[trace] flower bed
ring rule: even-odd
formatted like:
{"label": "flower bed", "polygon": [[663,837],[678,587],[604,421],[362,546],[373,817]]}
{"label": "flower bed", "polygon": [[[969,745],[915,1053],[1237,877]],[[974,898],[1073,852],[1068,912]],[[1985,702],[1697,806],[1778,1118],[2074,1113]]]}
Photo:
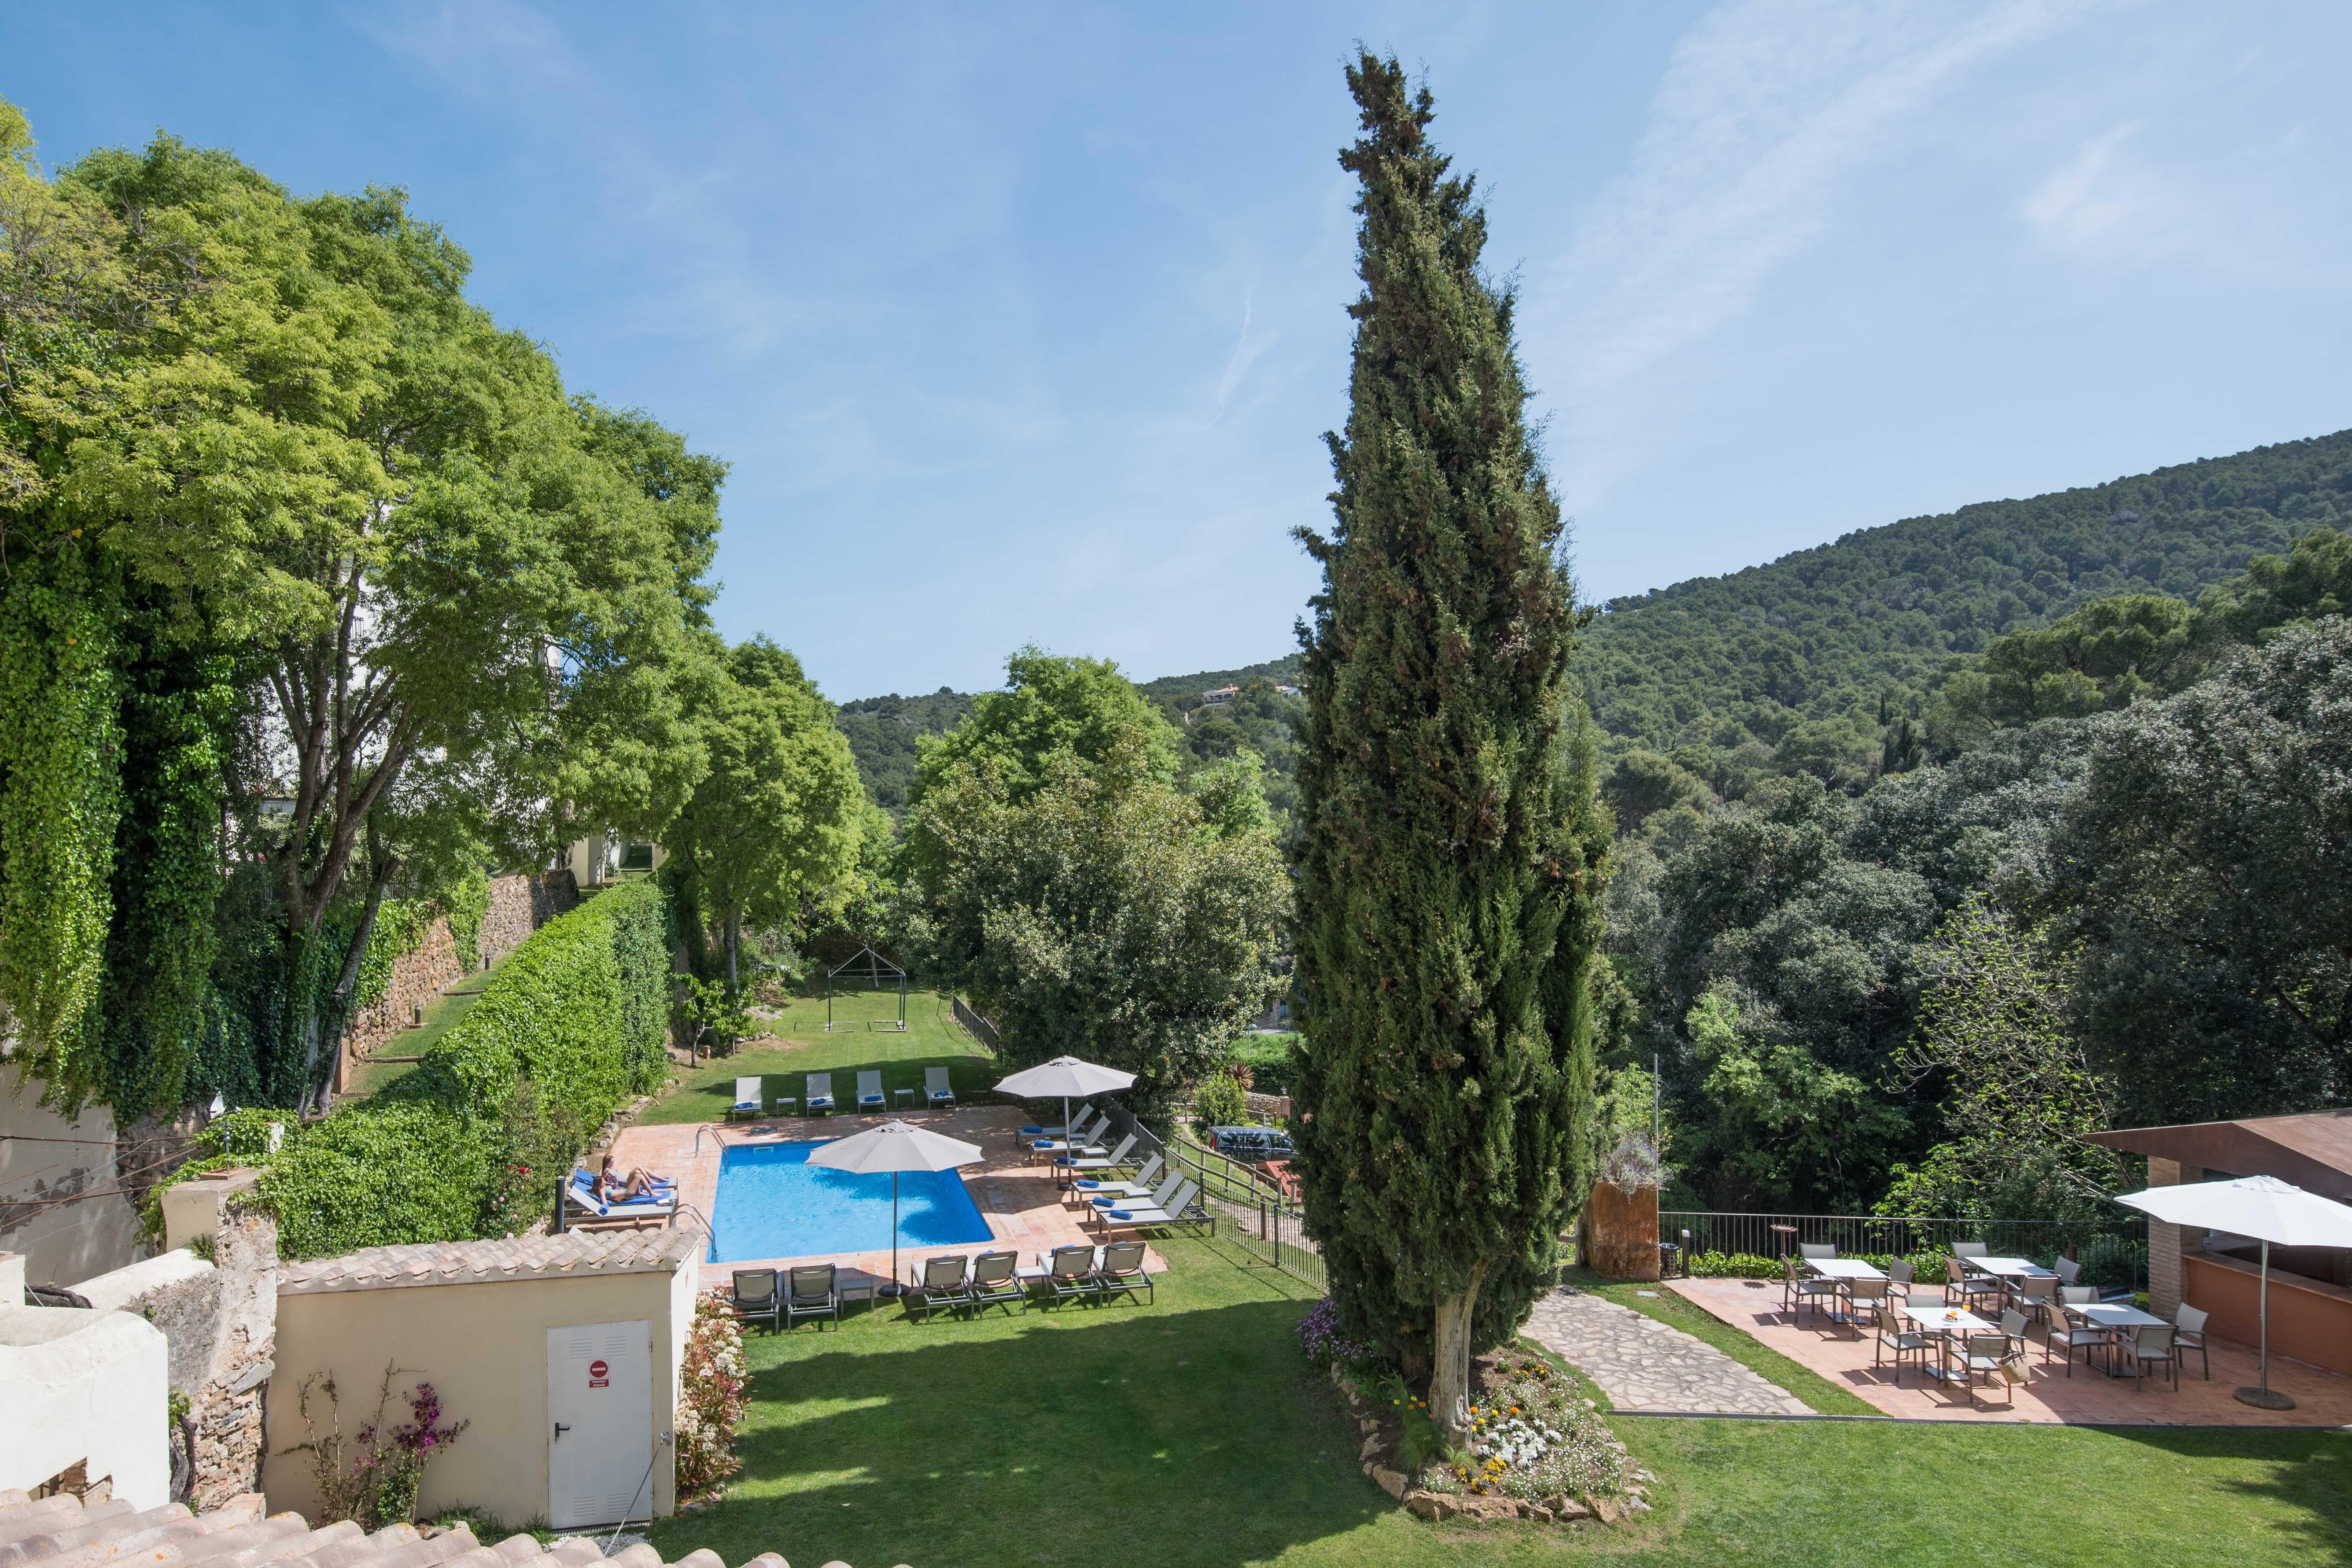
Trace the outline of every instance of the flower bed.
{"label": "flower bed", "polygon": [[1474,1369],[1475,1403],[1469,1449],[1444,1451],[1421,1399],[1392,1375],[1375,1382],[1335,1355],[1328,1364],[1364,1433],[1363,1468],[1377,1483],[1419,1517],[1438,1521],[1462,1515],[1568,1523],[1594,1518],[1610,1523],[1647,1508],[1648,1473],[1636,1468],[1591,1401],[1578,1394],[1574,1383],[1538,1354],[1509,1348],[1481,1357]]}

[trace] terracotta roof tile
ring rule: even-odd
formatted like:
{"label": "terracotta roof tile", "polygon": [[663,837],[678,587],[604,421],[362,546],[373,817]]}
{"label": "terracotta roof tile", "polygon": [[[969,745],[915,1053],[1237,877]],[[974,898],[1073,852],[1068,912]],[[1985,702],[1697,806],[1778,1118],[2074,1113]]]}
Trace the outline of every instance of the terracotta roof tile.
{"label": "terracotta roof tile", "polygon": [[668,1273],[698,1258],[703,1238],[694,1230],[669,1228],[584,1232],[459,1242],[424,1243],[367,1248],[342,1257],[290,1263],[279,1271],[279,1294],[388,1289],[433,1284],[490,1283],[593,1274]]}

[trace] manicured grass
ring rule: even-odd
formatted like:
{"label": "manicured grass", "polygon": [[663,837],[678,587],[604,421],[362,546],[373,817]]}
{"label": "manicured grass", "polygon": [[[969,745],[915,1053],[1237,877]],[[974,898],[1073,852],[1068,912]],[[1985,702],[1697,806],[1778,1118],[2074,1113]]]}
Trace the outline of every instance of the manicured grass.
{"label": "manicured grass", "polygon": [[[399,1031],[378,1049],[376,1057],[420,1057],[478,1002],[482,989],[508,955],[502,954],[489,965],[465,975],[425,1006],[424,1024]],[[362,1066],[353,1079],[352,1093],[374,1094],[412,1070],[418,1063],[375,1060]]]}
{"label": "manicured grass", "polygon": [[[1789,1392],[1817,1413],[1841,1415],[1878,1415],[1876,1408],[1852,1393],[1720,1320],[1664,1286],[1609,1281],[1579,1267],[1563,1271],[1562,1282],[1602,1297],[1675,1327],[1727,1354]],[[1654,1296],[1641,1296],[1643,1290],[1655,1291]]]}
{"label": "manicured grass", "polygon": [[1636,1564],[1885,1564],[1923,1556],[2000,1563],[2261,1564],[2352,1561],[2352,1436],[2332,1432],[2132,1430],[1853,1422],[1778,1423],[1613,1417],[1632,1451],[1660,1477],[1658,1515],[1629,1529],[1427,1525],[1402,1512],[1358,1470],[1356,1435],[1328,1383],[1305,1368],[1291,1330],[1307,1307],[1302,1288],[1216,1240],[1160,1243],[1171,1265],[1154,1305],[1068,1306],[973,1321],[909,1322],[895,1305],[856,1311],[841,1328],[747,1335],[753,1398],[740,1446],[746,1466],[723,1501],[652,1531],[666,1558],[707,1544],[730,1563],[772,1549],[798,1563],[965,1564],[1436,1565],[1545,1563],[1588,1556]]}
{"label": "manicured grass", "polygon": [[[826,1004],[823,995],[798,998],[760,1023],[777,1038],[748,1043],[733,1055],[719,1057],[676,1074],[681,1081],[638,1116],[642,1123],[724,1121],[733,1099],[736,1078],[758,1073],[763,1077],[763,1098],[770,1105],[777,1096],[804,1097],[804,1073],[830,1070],[836,1103],[853,1111],[856,1071],[879,1068],[886,1094],[899,1088],[922,1089],[927,1067],[946,1066],[959,1097],[983,1094],[1001,1076],[990,1054],[955,1024],[949,996],[937,991],[909,989],[907,1000],[907,1032],[825,1032]],[[897,996],[870,994],[835,1000],[835,1020],[864,1023],[897,1017]]]}

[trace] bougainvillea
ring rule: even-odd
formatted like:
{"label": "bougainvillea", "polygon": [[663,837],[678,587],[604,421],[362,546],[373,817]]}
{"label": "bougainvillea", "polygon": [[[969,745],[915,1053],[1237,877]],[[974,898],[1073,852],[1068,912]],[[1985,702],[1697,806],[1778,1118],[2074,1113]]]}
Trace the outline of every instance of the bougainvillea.
{"label": "bougainvillea", "polygon": [[720,1295],[715,1292],[699,1297],[683,1362],[683,1394],[676,1413],[676,1484],[679,1501],[708,1496],[741,1467],[735,1454],[735,1432],[743,1413],[747,1382],[740,1326]]}

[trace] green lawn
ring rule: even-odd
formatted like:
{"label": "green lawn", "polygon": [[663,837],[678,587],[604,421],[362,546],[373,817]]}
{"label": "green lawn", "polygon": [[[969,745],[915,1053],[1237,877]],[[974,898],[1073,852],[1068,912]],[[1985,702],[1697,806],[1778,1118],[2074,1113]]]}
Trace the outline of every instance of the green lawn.
{"label": "green lawn", "polygon": [[[508,955],[502,954],[488,967],[465,975],[425,1006],[424,1024],[400,1031],[379,1048],[376,1057],[420,1057],[475,1005],[487,983]],[[417,1063],[374,1060],[361,1067],[353,1079],[350,1094],[374,1094],[415,1068]]]}
{"label": "green lawn", "polygon": [[[946,994],[910,988],[906,1002],[907,1032],[826,1032],[827,1004],[822,995],[794,999],[774,1017],[759,1020],[777,1039],[751,1042],[731,1056],[718,1057],[677,1075],[681,1082],[639,1115],[640,1122],[667,1123],[725,1121],[738,1077],[761,1074],[766,1102],[781,1095],[804,1099],[804,1073],[830,1070],[836,1103],[853,1109],[856,1071],[878,1068],[886,1092],[900,1088],[921,1089],[929,1066],[947,1066],[959,1096],[982,1094],[1002,1076],[992,1056],[957,1026]],[[896,1018],[896,994],[866,994],[835,1000],[835,1021],[865,1024]]]}
{"label": "green lawn", "polygon": [[1234,1058],[1250,1066],[1255,1091],[1269,1094],[1283,1094],[1290,1091],[1290,1047],[1299,1037],[1295,1033],[1244,1033],[1234,1046]]}
{"label": "green lawn", "polygon": [[1592,1556],[1632,1564],[1869,1564],[1920,1559],[1992,1563],[2352,1563],[2352,1435],[2315,1432],[2091,1429],[1855,1422],[1775,1423],[1614,1417],[1627,1445],[1661,1478],[1658,1516],[1628,1531],[1427,1525],[1402,1513],[1358,1470],[1356,1436],[1331,1390],[1299,1361],[1291,1328],[1307,1307],[1302,1288],[1215,1241],[1164,1242],[1171,1266],[1154,1305],[1074,1306],[973,1322],[908,1322],[895,1306],[856,1311],[840,1329],[748,1335],[753,1400],[740,1439],[745,1468],[724,1500],[652,1531],[666,1558],[707,1544],[730,1563],[772,1549],[797,1562],[953,1568],[986,1563],[1231,1565],[1538,1563]]}

